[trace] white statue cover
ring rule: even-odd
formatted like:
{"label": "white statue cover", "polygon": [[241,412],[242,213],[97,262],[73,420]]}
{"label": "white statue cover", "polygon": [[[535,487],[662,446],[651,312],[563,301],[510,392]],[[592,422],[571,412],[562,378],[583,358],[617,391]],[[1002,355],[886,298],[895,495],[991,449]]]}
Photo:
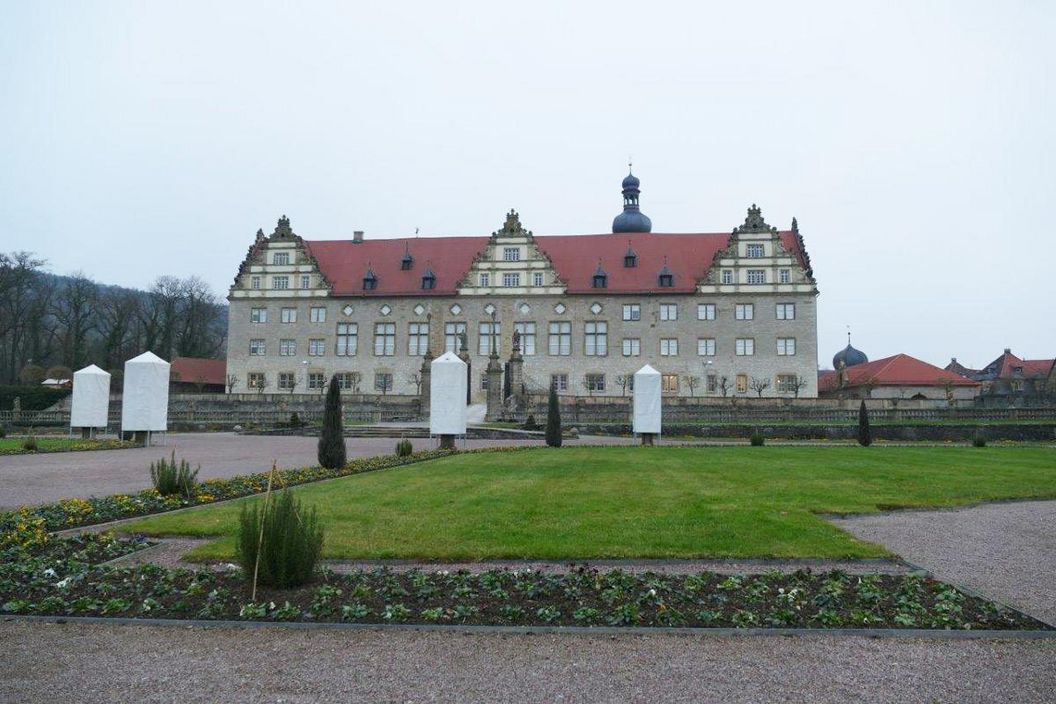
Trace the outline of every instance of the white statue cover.
{"label": "white statue cover", "polygon": [[74,428],[105,428],[108,423],[109,400],[111,375],[93,364],[73,373],[70,426]]}
{"label": "white statue cover", "polygon": [[466,434],[467,418],[467,366],[457,355],[449,351],[433,360],[430,369],[430,432],[435,435],[462,435]]}
{"label": "white statue cover", "polygon": [[657,434],[661,433],[661,399],[662,395],[661,380],[661,374],[651,366],[647,364],[634,374],[633,401],[633,432],[637,434],[648,433]]}
{"label": "white statue cover", "polygon": [[148,351],[125,362],[122,402],[122,431],[166,431],[170,375],[170,364]]}

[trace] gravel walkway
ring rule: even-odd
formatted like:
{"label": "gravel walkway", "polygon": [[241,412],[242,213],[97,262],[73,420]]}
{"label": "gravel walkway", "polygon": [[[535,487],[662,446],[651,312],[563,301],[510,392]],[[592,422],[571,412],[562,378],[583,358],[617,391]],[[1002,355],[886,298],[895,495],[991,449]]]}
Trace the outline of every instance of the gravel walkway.
{"label": "gravel walkway", "polygon": [[[317,465],[317,437],[244,436],[231,433],[187,433],[167,435],[160,439],[160,444],[147,448],[0,456],[0,509],[56,501],[63,498],[97,496],[134,492],[150,488],[149,464],[175,450],[178,457],[186,459],[193,465],[201,464],[200,479],[219,478],[268,470],[273,460],[282,468]],[[349,438],[346,443],[349,458],[374,456],[392,453],[397,440],[393,438]],[[541,441],[503,440],[468,440],[465,448],[501,446],[539,446]],[[571,444],[628,444],[628,438],[592,438],[565,441]],[[425,437],[411,440],[416,450],[434,449],[438,442]]]}
{"label": "gravel walkway", "polygon": [[938,579],[975,590],[989,598],[1015,607],[1052,625],[1056,625],[1056,501],[1026,501],[988,504],[955,510],[901,511],[832,519],[834,524],[862,539],[881,544],[908,561],[932,572]]}
{"label": "gravel walkway", "polygon": [[853,638],[703,637],[683,635],[630,635],[626,636],[469,634],[424,632],[242,630],[0,622],[0,652],[4,652],[0,701],[11,702],[496,702],[517,701],[560,702],[811,702],[817,704],[856,702],[897,702],[911,704],[994,702],[1051,702],[1056,686],[1056,641],[927,641]]}

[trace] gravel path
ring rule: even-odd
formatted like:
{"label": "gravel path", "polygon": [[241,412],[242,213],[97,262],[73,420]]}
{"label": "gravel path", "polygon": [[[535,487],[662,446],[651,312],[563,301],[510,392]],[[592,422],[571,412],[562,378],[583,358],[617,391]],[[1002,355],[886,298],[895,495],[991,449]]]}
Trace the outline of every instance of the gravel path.
{"label": "gravel path", "polygon": [[881,544],[910,562],[930,571],[941,580],[970,588],[992,599],[1015,607],[1052,625],[1056,625],[1056,501],[1025,501],[989,504],[954,510],[919,511],[901,511],[832,519],[834,524],[862,539]]}
{"label": "gravel path", "polygon": [[0,622],[0,652],[4,652],[0,702],[494,702],[517,701],[576,702],[811,702],[815,704],[856,702],[945,703],[998,702],[1051,702],[1056,686],[1056,641],[933,641],[851,638],[701,637],[682,635],[629,635],[625,636],[472,634],[421,632],[242,630]]}
{"label": "gravel path", "polygon": [[[154,447],[104,451],[49,453],[33,455],[0,456],[0,509],[56,501],[63,498],[97,496],[140,491],[150,487],[149,464],[175,450],[178,457],[186,459],[193,465],[201,464],[200,479],[219,478],[268,470],[273,460],[282,468],[317,465],[317,437],[243,436],[231,433],[187,433],[166,435]],[[392,438],[349,438],[346,443],[349,458],[392,454],[397,439]],[[503,440],[469,440],[464,447],[471,448],[499,446],[542,445],[541,441]],[[628,444],[628,438],[584,438],[566,443]],[[438,441],[425,438],[410,439],[416,450],[434,449]]]}

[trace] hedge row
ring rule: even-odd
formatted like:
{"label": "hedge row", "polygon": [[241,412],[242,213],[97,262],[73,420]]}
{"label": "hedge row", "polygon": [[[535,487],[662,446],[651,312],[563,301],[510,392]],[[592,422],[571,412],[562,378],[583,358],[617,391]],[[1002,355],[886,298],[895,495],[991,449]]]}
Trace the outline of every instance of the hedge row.
{"label": "hedge row", "polygon": [[16,385],[0,385],[0,410],[8,411],[13,410],[14,398],[21,398],[21,411],[35,411],[44,410],[65,398],[72,392],[68,389],[55,389],[31,385],[22,386]]}

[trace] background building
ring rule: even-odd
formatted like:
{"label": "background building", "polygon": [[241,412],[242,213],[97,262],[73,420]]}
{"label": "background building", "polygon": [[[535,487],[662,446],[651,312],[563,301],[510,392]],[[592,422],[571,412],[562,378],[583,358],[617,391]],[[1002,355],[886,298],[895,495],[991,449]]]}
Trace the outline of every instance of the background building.
{"label": "background building", "polygon": [[945,369],[957,373],[980,383],[980,397],[984,402],[1002,404],[1023,404],[1040,403],[1051,397],[1056,397],[1056,387],[1052,383],[1055,359],[1026,360],[1022,359],[1012,353],[1010,348],[1005,348],[1003,354],[980,370],[970,369],[958,363],[955,357]]}
{"label": "background building", "polygon": [[332,374],[352,392],[419,394],[423,361],[446,350],[464,351],[471,366],[471,400],[484,401],[488,381],[485,371],[492,353],[504,360],[512,356],[515,331],[523,361],[522,387],[509,392],[543,392],[551,385],[564,395],[622,395],[633,373],[647,362],[662,372],[664,393],[685,396],[817,396],[816,283],[796,220],[786,232],[770,227],[753,204],[743,224],[729,233],[657,234],[639,206],[640,181],[631,174],[623,182],[624,208],[608,234],[535,236],[512,210],[492,236],[382,239],[368,240],[358,231],[351,240],[306,240],[294,233],[285,215],[269,237],[260,230],[231,287],[227,371],[236,380],[234,390],[261,389],[271,392],[320,393]]}

